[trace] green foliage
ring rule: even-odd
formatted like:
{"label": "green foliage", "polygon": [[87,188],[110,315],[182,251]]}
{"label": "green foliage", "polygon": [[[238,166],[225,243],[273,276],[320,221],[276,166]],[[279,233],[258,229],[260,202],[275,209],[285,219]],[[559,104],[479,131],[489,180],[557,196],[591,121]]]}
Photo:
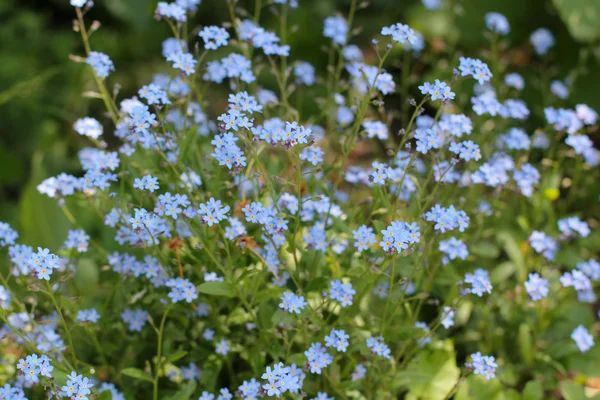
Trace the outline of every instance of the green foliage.
{"label": "green foliage", "polygon": [[583,42],[591,42],[600,38],[600,3],[595,0],[553,0],[554,3],[561,17],[566,24],[572,36],[577,40]]}

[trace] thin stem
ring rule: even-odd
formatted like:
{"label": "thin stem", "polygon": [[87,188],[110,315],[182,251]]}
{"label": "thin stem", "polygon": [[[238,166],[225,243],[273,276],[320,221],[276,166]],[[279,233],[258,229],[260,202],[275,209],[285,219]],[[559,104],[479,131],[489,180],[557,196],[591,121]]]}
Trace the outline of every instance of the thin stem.
{"label": "thin stem", "polygon": [[49,281],[46,281],[46,286],[48,291],[46,292],[50,297],[60,317],[66,335],[72,352],[73,364],[76,365],[78,364],[78,360],[77,360],[75,347],[74,347],[71,335],[70,330],[63,315],[61,307],[59,306],[55,296],[54,295],[52,287]]}
{"label": "thin stem", "polygon": [[[93,75],[106,107],[109,113],[114,124],[117,125],[119,119],[118,115],[118,111],[111,97],[106,88],[102,79],[98,77],[94,70]],[[85,27],[85,24],[83,19],[83,15],[80,8],[76,6],[75,10],[77,15],[79,29],[85,49],[86,55],[89,56],[91,52],[91,48],[89,42],[89,36]]]}
{"label": "thin stem", "polygon": [[157,356],[155,366],[155,375],[153,385],[153,399],[158,400],[158,382],[160,374],[160,370],[162,367],[162,360],[163,342],[164,328],[168,314],[171,308],[171,304],[166,309],[163,315],[160,325],[158,333]]}

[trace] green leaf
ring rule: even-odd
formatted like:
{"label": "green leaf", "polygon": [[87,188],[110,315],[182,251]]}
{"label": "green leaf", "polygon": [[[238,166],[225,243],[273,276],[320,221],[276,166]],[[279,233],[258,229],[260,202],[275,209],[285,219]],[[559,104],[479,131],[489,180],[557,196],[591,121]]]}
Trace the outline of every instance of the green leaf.
{"label": "green leaf", "polygon": [[121,371],[121,375],[122,374],[135,379],[142,380],[149,382],[153,382],[153,379],[147,374],[141,370],[136,368],[126,368],[122,370]]}
{"label": "green leaf", "polygon": [[74,279],[76,283],[78,288],[83,291],[93,290],[98,286],[99,278],[99,271],[98,267],[96,263],[93,259],[89,258],[81,258],[77,264],[76,269],[77,273],[75,275]]}
{"label": "green leaf", "polygon": [[483,399],[490,400],[504,400],[503,393],[503,388],[498,379],[486,380],[482,376],[470,375],[460,384],[459,389],[454,398],[454,400],[479,400]]}
{"label": "green leaf", "polygon": [[480,256],[480,257],[493,259],[497,258],[500,252],[497,246],[490,242],[482,241],[475,244],[473,244],[470,248],[471,253]]}
{"label": "green leaf", "polygon": [[189,353],[186,351],[179,351],[177,352],[176,352],[167,357],[165,361],[167,363],[172,363],[186,356]]}
{"label": "green leaf", "polygon": [[97,400],[112,400],[112,393],[108,390],[106,390],[101,393],[100,394],[96,399]]}
{"label": "green leaf", "polygon": [[424,400],[444,400],[458,381],[460,375],[460,371],[456,364],[455,355],[454,351],[448,351],[441,349],[437,349],[430,352],[424,350],[408,365],[407,369],[396,374],[394,381],[394,385],[408,388],[410,397]]}
{"label": "green leaf", "polygon": [[522,395],[522,400],[542,400],[544,393],[541,383],[537,381],[529,381],[525,386]]}
{"label": "green leaf", "polygon": [[31,174],[31,178],[27,184],[19,202],[21,233],[22,231],[21,239],[23,243],[28,243],[34,246],[47,247],[51,249],[59,249],[67,236],[67,232],[71,225],[67,218],[59,207],[56,199],[52,199],[38,192],[36,188],[48,175],[45,170],[43,161],[44,155],[41,153],[35,153],[32,159],[31,166],[32,170]]}
{"label": "green leaf", "polygon": [[235,284],[242,282],[248,278],[258,274],[262,272],[261,271],[257,269],[252,268],[248,268],[236,279]]}
{"label": "green leaf", "polygon": [[518,335],[519,348],[521,355],[526,365],[531,366],[533,361],[532,340],[532,336],[531,331],[529,327],[526,323],[522,323],[519,327],[519,337]]}
{"label": "green leaf", "polygon": [[315,279],[314,279],[309,282],[307,286],[304,290],[306,292],[316,291],[319,292],[325,289],[329,286],[329,279],[328,279],[324,277],[319,277]]}
{"label": "green leaf", "polygon": [[573,382],[569,381],[564,381],[560,383],[560,391],[565,400],[588,400],[586,395],[583,387]]}
{"label": "green leaf", "polygon": [[278,309],[272,316],[271,320],[273,324],[277,325],[283,322],[284,324],[288,324],[292,323],[294,319],[292,315],[289,312]]}
{"label": "green leaf", "polygon": [[491,280],[494,285],[503,283],[507,281],[515,272],[515,265],[511,262],[504,262],[499,264],[491,271],[490,276]]}
{"label": "green leaf", "polygon": [[191,381],[187,382],[183,387],[172,396],[167,399],[169,400],[186,400],[190,399],[196,389],[197,385],[194,379]]}
{"label": "green leaf", "polygon": [[526,279],[527,272],[523,255],[514,234],[513,233],[504,231],[497,234],[497,240],[502,243],[504,249],[515,266],[518,272],[521,279],[524,280]]}
{"label": "green leaf", "polygon": [[581,42],[589,42],[600,38],[600,2],[596,0],[553,0],[554,4],[574,39]]}
{"label": "green leaf", "polygon": [[224,282],[206,282],[197,286],[197,290],[201,293],[209,295],[216,296],[235,297],[236,295],[234,288],[231,284]]}
{"label": "green leaf", "polygon": [[577,371],[579,373],[587,376],[596,378],[600,377],[600,370],[598,367],[598,360],[600,360],[600,346],[594,346],[593,348],[583,354],[578,352],[567,358],[567,365],[569,370]]}

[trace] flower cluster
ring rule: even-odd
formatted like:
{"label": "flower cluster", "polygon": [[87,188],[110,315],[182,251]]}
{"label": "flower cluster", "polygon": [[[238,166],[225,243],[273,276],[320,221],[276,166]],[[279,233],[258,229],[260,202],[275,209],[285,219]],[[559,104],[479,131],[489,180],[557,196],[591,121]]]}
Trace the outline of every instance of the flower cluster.
{"label": "flower cluster", "polygon": [[461,232],[463,232],[469,227],[470,219],[464,211],[458,210],[453,206],[446,208],[436,204],[431,210],[424,214],[424,220],[435,223],[434,229],[442,233],[457,229]]}
{"label": "flower cluster", "polygon": [[488,380],[489,380],[495,377],[496,370],[498,366],[497,365],[493,356],[484,356],[479,352],[470,355],[472,362],[465,364],[469,367],[473,368],[473,371],[475,374],[482,375]]}
{"label": "flower cluster", "polygon": [[284,292],[281,298],[281,302],[279,305],[280,309],[293,313],[300,314],[302,310],[307,304],[303,296],[297,296],[290,292]]}
{"label": "flower cluster", "polygon": [[[262,387],[266,393],[267,396],[274,396],[279,398],[283,394],[287,392],[297,394],[299,391],[305,378],[305,374],[294,365],[289,367],[284,365],[283,363],[279,363],[271,367],[267,366],[265,371],[261,377],[261,379],[268,381]],[[248,396],[243,390],[244,396]]]}
{"label": "flower cluster", "polygon": [[[431,28],[419,33],[403,22],[369,31],[378,35],[367,39],[357,23],[363,5],[353,4],[349,15],[331,14],[317,26],[328,56],[298,59],[300,4],[297,0],[276,0],[245,10],[246,2],[222,2],[228,21],[196,26],[197,17],[207,18],[200,0],[159,1],[154,16],[170,35],[146,59],[160,64],[160,71],[143,82],[128,78],[121,89],[111,57],[95,51],[97,23],[87,26],[88,13],[96,12],[90,0],[70,0],[76,11],[75,30],[82,34],[86,56],[71,59],[87,62],[93,96],[106,110],[73,120],[74,138],[89,145],[75,154],[82,168],[68,162],[70,172],[47,178],[34,188],[56,207],[31,208],[29,191],[18,216],[19,231],[0,221],[0,251],[5,251],[9,268],[0,268],[0,349],[11,365],[24,353],[15,371],[3,368],[1,399],[49,396],[69,398],[194,398],[216,400],[302,397],[319,400],[338,398],[423,398],[422,379],[404,379],[422,374],[435,377],[435,397],[450,398],[527,387],[532,379],[548,394],[564,386],[552,369],[587,375],[592,369],[579,354],[593,350],[598,330],[591,317],[600,278],[597,211],[600,152],[595,148],[599,114],[589,106],[573,102],[586,74],[550,68],[555,37],[543,27],[529,37],[535,55],[525,60],[546,69],[533,83],[507,47],[512,21],[497,11],[480,17],[490,47],[479,52],[452,40],[447,47]],[[420,14],[458,12],[437,0],[424,0]],[[265,9],[277,17],[277,31],[266,29]],[[527,347],[518,358],[506,343]],[[86,378],[72,368],[84,368],[97,376]],[[558,358],[548,350],[563,347]]]}

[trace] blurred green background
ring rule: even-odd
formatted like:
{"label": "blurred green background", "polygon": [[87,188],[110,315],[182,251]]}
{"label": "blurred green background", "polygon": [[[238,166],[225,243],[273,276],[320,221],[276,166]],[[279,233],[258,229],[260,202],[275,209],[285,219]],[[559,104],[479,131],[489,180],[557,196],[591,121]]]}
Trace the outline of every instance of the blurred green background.
{"label": "blurred green background", "polygon": [[[76,173],[80,170],[76,153],[86,142],[71,130],[75,120],[87,115],[103,120],[103,103],[97,99],[82,97],[82,93],[95,89],[90,73],[85,66],[69,61],[69,54],[82,55],[83,50],[79,35],[72,30],[73,9],[67,0],[2,0],[0,6],[0,112],[0,220],[8,222],[21,233],[23,242],[58,248],[68,225],[54,201],[38,194],[35,188],[44,178],[63,172]],[[582,102],[600,110],[600,77],[598,41],[600,34],[600,0],[468,0],[447,2],[442,10],[428,12],[418,0],[373,0],[365,3],[366,7],[358,11],[354,26],[359,28],[353,41],[368,52],[371,40],[382,27],[399,21],[407,23],[424,34],[428,48],[433,50],[442,61],[455,58],[457,53],[477,57],[489,45],[484,35],[484,14],[489,11],[501,12],[509,18],[512,30],[506,41],[511,46],[502,51],[502,59],[508,70],[526,74],[533,84],[524,96],[534,113],[531,128],[538,126],[534,114],[540,115],[541,88],[535,84],[539,71],[562,80],[577,70],[568,106]],[[102,28],[92,36],[92,48],[109,54],[117,70],[108,80],[109,87],[120,84],[120,98],[131,96],[157,72],[170,69],[161,56],[161,42],[171,34],[166,23],[156,23],[152,13],[158,1],[140,0],[99,0],[86,17],[89,24],[93,18],[102,22]],[[299,0],[301,7],[289,13],[296,32],[289,36],[293,59],[308,60],[323,71],[328,56],[319,49],[328,43],[321,35],[323,18],[338,12],[347,15],[351,0]],[[230,20],[223,0],[204,0],[192,21],[200,25],[219,24]],[[528,41],[530,33],[540,27],[550,28],[558,42],[548,59],[541,60],[533,55]],[[267,6],[262,15],[261,24],[274,29],[277,21]],[[254,1],[242,1],[237,6],[253,8]],[[423,66],[433,70],[426,58]],[[109,142],[112,132],[106,132]]]}

